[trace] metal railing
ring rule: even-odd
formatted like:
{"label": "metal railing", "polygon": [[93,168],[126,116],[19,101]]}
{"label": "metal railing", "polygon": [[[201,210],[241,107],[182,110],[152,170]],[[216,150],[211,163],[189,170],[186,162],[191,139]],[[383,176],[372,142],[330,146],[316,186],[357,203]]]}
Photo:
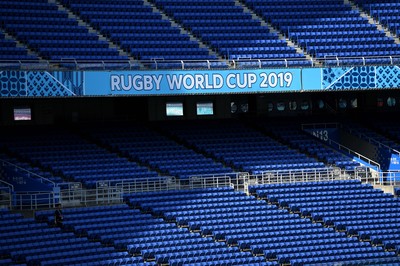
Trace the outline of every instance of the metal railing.
{"label": "metal railing", "polygon": [[272,184],[292,183],[297,182],[309,182],[326,181],[330,181],[340,179],[346,179],[350,177],[348,175],[344,175],[340,168],[318,168],[314,169],[299,169],[285,170],[267,171],[260,174],[254,175],[250,175],[246,178],[245,183],[244,190],[248,195],[249,191],[248,187],[251,185]]}
{"label": "metal railing", "polygon": [[331,139],[330,139],[328,135],[324,136],[315,135],[312,133],[306,130],[307,129],[320,129],[335,128],[339,128],[343,127],[340,124],[336,123],[318,123],[314,124],[303,124],[302,126],[302,130],[307,133],[314,137],[323,141],[330,145],[332,147],[352,157],[356,157],[360,160],[365,162],[373,168],[377,168],[377,170],[381,170],[381,165],[377,162],[351,149]]}
{"label": "metal railing", "polygon": [[36,192],[30,191],[28,192],[16,192],[12,194],[12,198],[13,204],[12,208],[22,210],[32,210],[43,209],[54,208],[57,202],[55,192],[46,192],[38,191]]}
{"label": "metal railing", "polygon": [[389,186],[400,187],[400,171],[388,171],[384,172],[379,172],[375,173],[374,177],[372,180],[368,180],[369,182],[370,183],[376,185]]}
{"label": "metal railing", "polygon": [[261,180],[262,184],[281,183],[306,182],[328,181],[337,179],[342,176],[341,168],[337,168],[331,167],[333,168],[326,168],[304,169],[296,169],[284,170],[270,171],[262,173],[263,174],[252,176]]}
{"label": "metal railing", "polygon": [[3,70],[61,70],[137,70],[144,69],[148,70],[167,69],[229,69],[252,68],[269,68],[308,67],[322,67],[353,66],[376,65],[393,65],[400,64],[400,55],[384,56],[348,57],[340,57],[336,55],[332,55],[319,58],[313,58],[309,59],[303,58],[260,59],[258,58],[240,57],[231,59],[219,60],[168,60],[161,57],[148,60],[78,60],[74,58],[64,58],[60,60],[0,60],[0,69]]}
{"label": "metal railing", "polygon": [[27,174],[27,177],[31,177],[35,178],[39,181],[44,184],[48,184],[53,187],[56,187],[56,183],[40,175],[25,169],[15,164],[14,164],[2,159],[0,159],[0,166],[2,167],[7,166],[15,168],[15,170],[17,170]]}
{"label": "metal railing", "polygon": [[377,171],[372,170],[366,167],[357,167],[354,171],[346,170],[336,167],[331,167],[329,168],[307,169],[283,170],[266,172],[258,175],[249,175],[245,182],[245,187],[244,192],[249,193],[249,186],[268,184],[297,183],[295,182],[317,182],[339,180],[352,180],[354,179],[359,180],[363,183],[369,183],[375,185],[385,185],[385,184]]}
{"label": "metal railing", "polygon": [[130,179],[115,181],[111,180],[107,181],[101,181],[97,182],[96,187],[97,190],[104,189],[113,188],[117,189],[123,193],[133,193],[153,191],[158,191],[175,189],[179,189],[179,182],[177,182],[175,177],[167,176],[168,177],[150,178],[139,178],[134,180]]}
{"label": "metal railing", "polygon": [[[0,206],[8,205],[10,209],[14,208],[19,209],[34,209],[54,207],[58,196],[54,190],[50,191],[15,191],[14,186],[11,184],[3,180],[1,180],[0,184],[3,185],[0,189]],[[8,167],[16,174],[11,178],[19,182],[25,178],[32,178],[43,184],[50,185],[50,187],[55,188],[56,187],[56,183],[42,176],[25,169],[17,165],[2,159],[0,159],[0,169],[3,169],[3,174],[7,175],[11,173],[5,173],[5,169]],[[24,177],[20,177],[21,174],[27,175]],[[11,177],[3,176],[4,179]]]}
{"label": "metal railing", "polygon": [[355,129],[351,128],[347,126],[343,126],[349,133],[357,135],[359,138],[363,139],[371,144],[377,145],[379,149],[380,148],[384,148],[391,152],[396,154],[400,156],[400,151],[397,150],[367,135]]}
{"label": "metal railing", "polygon": [[200,177],[194,176],[189,179],[189,189],[205,188],[224,187],[230,187],[234,188],[235,187],[230,176],[224,176],[204,177]]}
{"label": "metal railing", "polygon": [[64,188],[60,193],[60,202],[66,206],[85,206],[103,204],[121,203],[125,195],[143,192],[150,192],[171,190],[190,189],[221,187],[243,188],[245,179],[248,175],[248,173],[233,173],[228,174],[218,174],[212,175],[194,176],[187,179],[178,180],[174,177],[144,178],[133,180],[132,179],[115,181],[116,180],[101,181],[97,182],[95,189],[84,189],[80,183],[67,183],[63,184]]}
{"label": "metal railing", "polygon": [[6,207],[11,209],[13,204],[12,199],[12,195],[14,190],[14,186],[11,184],[5,181],[0,179],[0,206],[2,207]]}
{"label": "metal railing", "polygon": [[[237,173],[225,173],[215,174],[201,175],[191,176],[189,179],[189,188],[195,188],[193,187],[200,188],[205,188],[209,186],[211,187],[230,186],[237,190],[243,190],[245,180],[250,173],[244,172],[239,172]],[[183,186],[183,181],[181,181],[181,185]]]}
{"label": "metal railing", "polygon": [[378,171],[379,169],[380,171],[381,167],[379,163],[357,152],[348,148],[349,147],[344,146],[341,144],[337,142],[330,139],[328,139],[327,143],[333,147],[335,147],[340,150],[347,154],[355,157],[361,160],[366,162],[373,167],[376,167]]}
{"label": "metal railing", "polygon": [[95,189],[87,189],[83,188],[81,183],[68,183],[62,184],[63,187],[58,198],[56,194],[52,192],[43,192],[31,193],[29,192],[13,194],[12,201],[19,204],[10,206],[10,209],[14,208],[19,209],[42,209],[53,208],[56,203],[60,202],[65,206],[86,206],[114,204],[123,202],[124,196],[142,192],[163,191],[169,190],[190,189],[228,187],[248,193],[251,185],[303,182],[315,182],[339,180],[349,180],[356,179],[364,183],[383,186],[400,186],[400,172],[379,172],[366,167],[358,167],[354,170],[350,171],[341,169],[337,167],[326,167],[328,168],[300,169],[270,171],[255,175],[244,173],[195,176],[182,180],[178,180],[173,177],[161,177],[157,179],[152,178],[133,181],[125,180],[117,182],[109,181],[101,181]]}

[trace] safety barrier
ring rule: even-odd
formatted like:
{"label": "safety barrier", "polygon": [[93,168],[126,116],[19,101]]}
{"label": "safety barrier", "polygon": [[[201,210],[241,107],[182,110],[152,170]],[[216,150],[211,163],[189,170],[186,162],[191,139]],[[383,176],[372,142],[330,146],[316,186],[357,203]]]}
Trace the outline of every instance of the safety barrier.
{"label": "safety barrier", "polygon": [[53,193],[44,192],[30,193],[21,193],[15,194],[13,200],[19,203],[9,208],[24,209],[42,209],[53,208],[56,203],[60,202],[65,206],[85,206],[115,204],[123,202],[124,195],[143,192],[188,189],[208,188],[217,187],[230,187],[248,193],[248,187],[251,185],[302,182],[314,182],[340,180],[359,180],[363,183],[369,183],[375,186],[400,186],[398,179],[400,172],[380,172],[364,167],[358,167],[351,171],[344,170],[336,167],[327,167],[329,168],[302,169],[270,171],[257,175],[249,175],[249,173],[222,174],[193,176],[188,179],[182,180],[178,180],[174,177],[164,177],[147,179],[111,181],[102,181],[98,183],[95,189],[85,189],[81,183],[66,183],[58,184],[62,187],[59,198]]}
{"label": "safety barrier", "polygon": [[301,67],[305,66],[310,67],[318,66],[327,67],[354,66],[377,65],[395,65],[400,63],[400,55],[390,56],[343,57],[333,55],[320,58],[295,58],[263,59],[244,57],[234,59],[218,60],[168,60],[161,57],[148,60],[79,60],[72,58],[57,60],[0,60],[0,69],[5,70],[100,70],[123,70],[156,69],[229,69],[252,68],[276,68]]}
{"label": "safety barrier", "polygon": [[46,209],[55,207],[57,200],[56,193],[52,192],[44,192],[38,191],[34,192],[31,191],[27,192],[15,192],[12,196],[12,205],[13,209],[26,210]]}
{"label": "safety barrier", "polygon": [[[12,184],[9,184],[9,183],[2,180],[0,180],[0,208],[12,208],[12,194],[14,190],[14,188]],[[0,172],[0,178],[2,177]]]}

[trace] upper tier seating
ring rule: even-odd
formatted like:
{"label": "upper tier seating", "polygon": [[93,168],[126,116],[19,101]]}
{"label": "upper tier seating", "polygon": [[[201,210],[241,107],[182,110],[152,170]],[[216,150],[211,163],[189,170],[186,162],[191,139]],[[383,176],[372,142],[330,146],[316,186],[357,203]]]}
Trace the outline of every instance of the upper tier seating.
{"label": "upper tier seating", "polygon": [[230,174],[234,172],[231,168],[225,167],[222,163],[216,162],[212,159],[190,149],[158,133],[143,126],[135,125],[131,126],[114,126],[110,128],[95,128],[90,130],[90,133],[101,141],[126,155],[143,163],[150,165],[153,169],[157,169],[166,175],[177,177],[181,179],[187,179],[191,176],[200,175],[223,174]]}
{"label": "upper tier seating", "polygon": [[15,41],[11,39],[6,38],[4,33],[1,29],[0,32],[0,68],[4,63],[5,65],[6,63],[8,67],[10,62],[15,60],[30,61],[34,61],[38,59],[37,56],[31,55],[29,55],[27,49],[26,49],[22,47],[17,47]]}
{"label": "upper tier seating", "polygon": [[[62,0],[64,7],[60,8],[54,3],[43,0],[24,0],[18,1],[0,0],[0,22],[4,31],[36,53],[41,58],[47,60],[63,60],[61,66],[84,69],[98,69],[111,68],[128,69],[146,67],[159,69],[168,68],[225,68],[229,65],[217,57],[214,52],[223,58],[236,60],[235,67],[244,68],[310,66],[312,62],[267,27],[260,20],[253,18],[243,5],[249,8],[282,32],[309,54],[327,65],[384,64],[396,64],[400,62],[400,45],[373,24],[360,15],[359,11],[340,0],[310,1],[302,2],[291,0],[245,0],[237,4],[234,0],[149,0],[167,15],[174,23],[165,18],[148,3],[142,0],[125,1],[121,0],[101,3],[95,0]],[[382,24],[386,25],[394,34],[400,35],[400,5],[397,0],[383,0],[378,3],[372,0],[354,0],[357,4]],[[16,47],[14,41],[4,38],[0,31],[0,61],[6,60],[6,67],[20,68],[20,64],[9,64],[9,60],[24,60],[30,61],[38,59],[35,55],[30,55],[23,47]],[[101,40],[85,26],[79,25],[75,18],[71,18],[63,8],[70,10],[99,32],[136,59],[143,60],[143,64],[129,61],[128,56],[123,55],[106,40]],[[209,46],[212,52],[182,30],[179,25]],[[42,68],[49,67],[44,65],[34,65]],[[116,62],[123,59],[124,63]]]}
{"label": "upper tier seating", "polygon": [[[119,44],[124,50],[140,60],[151,60],[156,59],[161,62],[157,65],[157,68],[178,68],[182,67],[180,63],[162,63],[162,60],[203,60],[202,64],[198,63],[198,66],[204,67],[204,60],[214,60],[218,59],[214,55],[210,55],[208,49],[199,47],[199,43],[190,39],[189,35],[182,33],[180,29],[173,25],[168,20],[164,19],[160,13],[154,12],[151,6],[144,4],[143,0],[125,1],[110,1],[102,3],[95,1],[64,0],[64,2],[69,8],[103,34],[107,36],[114,42]],[[196,62],[187,63],[186,67],[197,66]],[[219,63],[213,63],[213,67],[217,67]]]}
{"label": "upper tier seating", "polygon": [[128,60],[127,56],[120,56],[116,48],[110,48],[108,42],[100,40],[96,34],[90,33],[86,27],[78,25],[78,21],[68,17],[68,13],[58,9],[57,5],[44,0],[26,0],[18,1],[0,0],[0,18],[2,25],[6,31],[38,53],[42,58],[50,60],[75,59],[78,60]]}
{"label": "upper tier seating", "polygon": [[[352,9],[350,5],[345,4],[340,0],[314,1],[274,0],[245,0],[246,4],[266,20],[286,34],[291,39],[308,52],[311,56],[321,59],[327,57],[326,64],[337,64],[335,57],[376,57],[363,60],[352,58],[341,59],[342,64],[391,64],[389,55],[400,55],[400,45],[396,44],[392,38],[386,37],[384,32],[377,29],[376,25],[370,24],[366,18],[361,17],[359,12]],[[386,56],[386,58],[379,58],[379,56]]]}
{"label": "upper tier seating", "polygon": [[[308,61],[298,59],[305,59],[304,55],[296,52],[294,48],[287,45],[286,41],[279,39],[277,33],[271,33],[266,26],[262,26],[260,21],[252,18],[251,14],[244,11],[243,7],[236,5],[234,0],[220,0],[216,1],[212,0],[205,1],[189,0],[154,0],[154,3],[186,28],[193,34],[209,45],[222,56],[229,59],[263,59],[267,60],[262,62],[262,66],[266,67],[270,66],[277,67],[286,65],[284,59],[288,59],[288,66],[294,66],[310,65]],[[251,67],[258,67],[257,62],[254,63]],[[269,59],[277,59],[274,61],[268,61]]]}
{"label": "upper tier seating", "polygon": [[390,31],[400,37],[400,2],[397,0],[383,0],[379,1],[369,0],[354,0],[355,4],[356,3],[373,17],[388,28],[390,29]]}
{"label": "upper tier seating", "polygon": [[205,122],[196,122],[196,124],[172,124],[174,123],[163,124],[163,127],[173,134],[189,144],[194,146],[218,159],[223,161],[236,169],[254,174],[258,174],[267,171],[293,169],[308,168],[317,168],[324,167],[324,164],[284,145],[261,133],[234,121],[209,121]]}

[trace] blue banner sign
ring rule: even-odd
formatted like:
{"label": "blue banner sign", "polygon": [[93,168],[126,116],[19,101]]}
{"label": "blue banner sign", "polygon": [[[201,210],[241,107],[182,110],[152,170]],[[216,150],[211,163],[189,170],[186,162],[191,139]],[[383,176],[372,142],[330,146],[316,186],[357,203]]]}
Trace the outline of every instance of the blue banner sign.
{"label": "blue banner sign", "polygon": [[232,93],[251,93],[270,92],[299,91],[301,88],[301,69],[276,69],[272,70],[240,70],[234,71],[230,70],[210,71],[154,71],[146,72],[142,71],[126,72],[85,72],[85,95],[96,95],[99,91],[102,87],[103,93],[107,92],[112,95],[150,95],[195,94]]}
{"label": "blue banner sign", "polygon": [[168,70],[160,71],[156,70],[120,71],[22,71],[18,70],[0,71],[0,97],[60,97],[130,95],[134,96],[149,95],[180,95],[203,94],[254,93],[279,92],[324,91],[378,89],[400,88],[400,67],[393,65],[385,66],[341,67],[329,68],[258,69],[252,70],[241,69],[221,70]]}

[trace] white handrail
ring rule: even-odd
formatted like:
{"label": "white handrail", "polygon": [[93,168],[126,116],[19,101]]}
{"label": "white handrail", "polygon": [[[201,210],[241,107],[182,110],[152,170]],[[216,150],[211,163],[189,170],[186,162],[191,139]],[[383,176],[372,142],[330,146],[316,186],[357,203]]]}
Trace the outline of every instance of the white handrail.
{"label": "white handrail", "polygon": [[[364,183],[379,184],[379,185],[397,182],[400,186],[400,172],[397,172],[396,178],[399,177],[399,182],[393,178],[394,173],[387,177],[383,177],[380,172],[370,170],[366,167],[358,167],[352,171],[343,170],[337,167],[328,167],[324,168],[280,170],[265,172],[258,175],[251,175],[248,173],[236,173],[234,177],[227,175],[214,175],[194,176],[188,179],[178,180],[172,187],[165,183],[161,186],[152,186],[151,180],[141,179],[146,186],[141,188],[138,183],[126,181],[110,186],[100,186],[95,189],[86,189],[82,188],[75,190],[74,188],[62,190],[60,200],[66,204],[75,204],[79,206],[97,205],[122,202],[124,195],[142,192],[150,192],[172,190],[206,188],[229,187],[241,191],[248,192],[248,185],[283,183],[306,182],[313,182],[357,179]],[[235,185],[235,178],[241,181],[239,185]],[[169,181],[166,177],[165,181]],[[111,181],[105,183],[110,184]]]}
{"label": "white handrail", "polygon": [[[22,68],[26,67],[34,70],[36,66],[42,69],[44,64],[49,70],[58,69],[65,67],[70,70],[72,66],[63,66],[64,63],[72,63],[75,65],[75,69],[78,69],[80,64],[85,64],[89,66],[91,64],[97,65],[99,64],[104,65],[105,63],[126,64],[131,68],[135,62],[139,68],[146,68],[147,65],[151,64],[155,64],[155,69],[158,69],[158,63],[175,63],[179,62],[183,66],[182,62],[202,62],[206,63],[215,62],[223,62],[220,60],[211,60],[207,59],[201,60],[182,60],[180,59],[168,60],[161,57],[159,58],[152,58],[148,60],[77,60],[74,58],[63,58],[60,60],[14,60],[0,60],[0,64],[3,69],[7,69],[7,64],[11,69],[17,64]],[[265,59],[246,57],[241,57],[229,59],[226,68],[237,68],[236,61],[245,62],[257,62],[259,66],[261,62],[282,62],[283,66],[289,67],[290,66],[288,62],[301,60],[305,62],[310,62],[312,68],[314,65],[314,61],[319,61],[325,65],[323,66],[329,66],[329,60],[335,60],[335,66],[341,66],[341,62],[347,59],[361,59],[361,62],[355,65],[361,66],[366,65],[368,59],[387,59],[387,65],[392,65],[396,63],[395,60],[400,61],[400,54],[398,55],[377,56],[341,57],[333,54],[324,56],[325,57],[306,59],[308,58],[289,58]],[[113,69],[113,65],[108,68]],[[153,68],[151,65],[149,69]]]}
{"label": "white handrail", "polygon": [[0,200],[1,205],[3,205],[3,203],[8,205],[9,208],[12,209],[13,199],[14,190],[14,186],[11,184],[3,180],[0,180],[0,184],[4,184],[4,186],[9,190],[7,191],[9,199],[7,200],[3,200],[5,199]]}
{"label": "white handrail", "polygon": [[0,159],[0,162],[6,165],[8,165],[16,168],[31,175],[38,177],[41,180],[43,180],[49,183],[54,187],[56,187],[56,186],[55,182],[52,181],[47,178],[44,177],[38,174],[34,173],[19,166],[2,159]]}
{"label": "white handrail", "polygon": [[246,178],[244,191],[249,194],[249,186],[254,186],[266,184],[280,184],[285,183],[308,182],[319,182],[339,180],[359,180],[364,183],[371,182],[369,183],[375,184],[380,182],[379,176],[374,176],[367,170],[369,169],[363,167],[364,171],[353,171],[343,170],[337,167],[326,167],[328,168],[316,169],[303,169],[287,170],[283,170],[264,172],[263,174],[255,175],[251,175]]}
{"label": "white handrail", "polygon": [[0,180],[0,183],[2,183],[6,185],[8,188],[9,186],[10,191],[13,192],[14,190],[14,186],[11,184],[3,180]]}
{"label": "white handrail", "polygon": [[[326,142],[332,146],[335,145],[339,150],[343,150],[347,152],[347,154],[349,154],[357,157],[357,158],[362,160],[368,162],[368,164],[376,167],[380,170],[381,168],[380,164],[377,162],[353,150],[339,143],[328,138]],[[315,123],[317,124],[303,124],[302,126],[302,130],[303,130],[307,128],[314,128],[312,129],[319,128],[323,125],[325,129],[326,127],[327,129],[327,125],[334,125],[336,129],[337,128],[339,127],[339,123],[319,123],[321,124]],[[304,131],[310,134],[312,136],[316,137],[310,132]]]}
{"label": "white handrail", "polygon": [[382,147],[388,149],[388,150],[393,152],[400,156],[400,151],[395,150],[397,149],[392,148],[389,146],[380,142],[375,139],[368,136],[363,133],[360,132],[347,126],[348,127],[344,127],[352,134],[354,134],[354,133],[358,134],[358,136],[366,140],[370,143],[373,144],[377,144],[379,148]]}
{"label": "white handrail", "polygon": [[339,150],[343,150],[347,152],[348,154],[355,155],[357,158],[368,162],[368,164],[375,166],[380,170],[381,168],[380,164],[357,152],[337,142],[330,139],[328,139],[328,142],[331,146],[332,144],[337,145],[337,146]]}

